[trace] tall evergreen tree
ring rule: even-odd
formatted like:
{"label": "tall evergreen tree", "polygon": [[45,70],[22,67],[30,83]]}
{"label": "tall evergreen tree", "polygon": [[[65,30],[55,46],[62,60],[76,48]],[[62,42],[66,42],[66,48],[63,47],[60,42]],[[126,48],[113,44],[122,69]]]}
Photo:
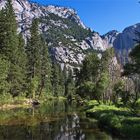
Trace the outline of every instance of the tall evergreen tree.
{"label": "tall evergreen tree", "polygon": [[21,47],[19,43],[19,40],[17,32],[17,25],[14,11],[13,9],[11,0],[7,0],[7,2],[5,8],[0,13],[0,32],[1,30],[0,39],[0,53],[3,54],[4,59],[8,61],[9,63],[9,68],[8,72],[7,81],[9,85],[9,92],[14,96],[19,95],[21,92],[22,87],[21,89],[23,83],[22,82],[22,78],[23,74],[20,67],[22,62],[20,60],[21,52],[23,51],[20,51]]}
{"label": "tall evergreen tree", "polygon": [[59,95],[64,96],[65,90],[65,76],[64,78],[65,74],[64,76],[65,72],[64,74],[61,68],[61,66],[59,66]]}
{"label": "tall evergreen tree", "polygon": [[3,8],[0,12],[0,93],[2,94],[9,91],[8,87],[7,76],[8,78],[9,64],[8,58],[6,61],[6,55],[5,57],[6,53],[5,50],[6,46],[5,41],[6,34],[5,33],[6,27],[5,20],[6,18],[5,11]]}
{"label": "tall evergreen tree", "polygon": [[31,25],[30,32],[31,36],[28,40],[27,43],[26,51],[27,57],[27,77],[28,89],[29,89],[28,93],[32,95],[29,96],[32,96],[34,99],[37,93],[38,95],[37,91],[38,92],[39,85],[41,82],[41,52],[42,47],[41,46],[41,37],[39,33],[38,27],[39,21],[38,23],[38,19],[34,19],[32,22],[32,27]]}
{"label": "tall evergreen tree", "polygon": [[8,74],[9,68],[9,62],[7,60],[3,59],[2,55],[0,55],[0,94],[2,94],[2,95],[6,93],[8,93],[9,89],[9,85],[7,81]]}
{"label": "tall evergreen tree", "polygon": [[19,77],[20,75],[20,81],[19,81],[21,84],[21,92],[25,92],[27,90],[26,77],[26,71],[27,57],[25,50],[25,39],[24,41],[23,36],[20,32],[18,36],[19,42],[18,47],[18,51],[16,55],[17,55],[18,60],[16,64],[17,66],[18,64],[18,70],[20,74]]}
{"label": "tall evergreen tree", "polygon": [[56,62],[52,62],[52,75],[51,79],[52,87],[52,92],[54,96],[58,96],[59,94],[59,75],[60,77],[59,72],[59,67],[57,63]]}
{"label": "tall evergreen tree", "polygon": [[65,64],[63,70],[64,83],[64,96],[67,96],[68,92],[67,94],[67,69]]}
{"label": "tall evergreen tree", "polygon": [[74,95],[75,89],[75,85],[73,77],[73,74],[71,69],[68,70],[68,75],[66,87],[66,94],[70,96],[68,97],[72,96],[73,93]]}
{"label": "tall evergreen tree", "polygon": [[48,48],[45,41],[44,37],[42,35],[41,40],[41,46],[39,47],[43,48],[41,50],[41,78],[39,92],[39,97],[42,93],[43,90],[45,93],[46,94],[51,93],[52,86],[51,83],[51,62],[48,51]]}

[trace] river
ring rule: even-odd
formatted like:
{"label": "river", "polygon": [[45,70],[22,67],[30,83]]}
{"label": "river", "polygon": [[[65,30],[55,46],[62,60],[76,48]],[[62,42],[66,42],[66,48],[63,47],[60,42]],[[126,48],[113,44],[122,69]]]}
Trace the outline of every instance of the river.
{"label": "river", "polygon": [[85,114],[81,111],[81,107],[77,106],[75,102],[71,104],[63,101],[47,101],[49,102],[45,103],[38,107],[32,108],[27,108],[25,109],[21,108],[17,109],[0,111],[0,140],[120,140],[120,139],[113,137],[109,134],[99,129],[97,121],[93,119],[86,118]]}

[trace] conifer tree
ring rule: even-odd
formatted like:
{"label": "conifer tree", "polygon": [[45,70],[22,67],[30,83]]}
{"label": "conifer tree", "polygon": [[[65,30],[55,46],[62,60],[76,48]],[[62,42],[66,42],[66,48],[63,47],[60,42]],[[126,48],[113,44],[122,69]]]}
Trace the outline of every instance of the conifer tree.
{"label": "conifer tree", "polygon": [[65,77],[63,76],[65,76],[59,64],[59,95],[64,96],[65,88]]}
{"label": "conifer tree", "polygon": [[39,85],[41,82],[41,73],[40,75],[41,71],[41,37],[39,33],[38,27],[39,21],[38,23],[38,19],[34,19],[32,22],[32,27],[31,25],[30,31],[31,37],[28,39],[26,48],[27,60],[27,76],[28,90],[29,88],[28,94],[32,94],[29,96],[33,96],[31,97],[35,98],[38,91]]}
{"label": "conifer tree", "polygon": [[57,63],[56,62],[52,62],[52,75],[51,79],[52,87],[52,92],[54,96],[58,96],[59,94],[59,67]]}
{"label": "conifer tree", "polygon": [[65,64],[63,70],[64,83],[64,96],[67,96],[67,69]]}
{"label": "conifer tree", "polygon": [[7,60],[3,59],[2,55],[0,55],[0,94],[2,95],[6,93],[8,93],[9,89],[9,85],[7,81],[8,74],[9,68],[9,62]]}
{"label": "conifer tree", "polygon": [[15,14],[13,9],[11,0],[7,0],[7,2],[5,8],[0,13],[0,32],[1,30],[0,39],[0,53],[3,54],[3,58],[9,63],[9,68],[8,72],[7,81],[9,85],[9,92],[14,96],[20,95],[22,87],[21,89],[23,83],[22,82],[22,76],[23,74],[20,67],[21,65],[19,64],[24,63],[20,61],[19,57],[22,55],[20,50],[21,48],[19,44],[19,40],[17,32],[17,25],[15,17]]}
{"label": "conifer tree", "polygon": [[26,78],[26,71],[27,57],[25,50],[25,39],[24,41],[23,36],[20,32],[18,36],[19,41],[18,48],[17,56],[18,60],[16,64],[17,66],[18,64],[20,74],[20,78],[21,88],[21,92],[25,92],[27,90],[26,87],[27,89]]}
{"label": "conifer tree", "polygon": [[6,35],[5,34],[6,26],[5,21],[6,17],[5,16],[5,12],[3,8],[0,12],[0,93],[2,94],[9,91],[8,87],[7,76],[8,78],[9,64],[8,58],[6,61],[6,57],[5,54],[6,56],[5,47],[6,49],[5,39]]}
{"label": "conifer tree", "polygon": [[3,8],[0,12],[0,53],[1,55],[4,54],[3,56],[7,55],[6,54],[6,50],[5,52],[6,48],[6,35],[7,37],[6,28],[6,16],[5,11]]}
{"label": "conifer tree", "polygon": [[73,77],[72,71],[70,68],[68,71],[68,75],[66,87],[66,94],[70,96],[75,92],[75,85]]}
{"label": "conifer tree", "polygon": [[52,86],[51,83],[51,62],[48,50],[48,48],[45,41],[44,37],[42,35],[41,39],[41,43],[42,42],[40,47],[42,48],[41,51],[41,78],[39,92],[39,97],[42,93],[43,90],[45,93],[46,94],[51,93]]}

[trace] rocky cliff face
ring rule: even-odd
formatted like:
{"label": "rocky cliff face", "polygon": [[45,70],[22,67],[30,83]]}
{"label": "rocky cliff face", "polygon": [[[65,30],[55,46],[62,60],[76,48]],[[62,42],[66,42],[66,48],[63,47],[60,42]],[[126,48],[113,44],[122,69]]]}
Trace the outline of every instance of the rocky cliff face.
{"label": "rocky cliff face", "polygon": [[119,34],[120,33],[116,30],[111,30],[113,31],[110,31],[104,35],[102,37],[104,41],[105,39],[108,44],[109,45],[113,47],[113,44]]}
{"label": "rocky cliff face", "polygon": [[128,27],[123,30],[124,31],[120,33],[116,31],[111,31],[106,34],[103,36],[101,37],[106,40],[109,44],[110,45],[114,47],[116,51],[116,53],[118,56],[122,64],[124,64],[130,60],[127,59],[129,59],[128,55],[132,48],[136,45],[136,41],[134,40],[139,40],[139,35],[138,37],[137,32],[140,32],[140,23],[136,24],[132,26]]}
{"label": "rocky cliff face", "polygon": [[[57,61],[63,65],[64,64],[71,67],[76,66],[77,66],[81,63],[85,56],[87,52],[91,50],[102,51],[106,50],[107,47],[108,49],[108,45],[107,41],[102,39],[99,34],[93,31],[86,27],[80,19],[75,10],[68,8],[56,6],[48,5],[50,6],[42,6],[38,4],[29,2],[28,0],[12,0],[13,6],[15,11],[16,17],[18,24],[18,31],[23,33],[25,39],[30,36],[30,34],[29,29],[33,19],[35,18],[39,18],[41,22],[40,26],[40,30],[44,35],[48,44],[50,51],[52,55]],[[4,7],[5,5],[6,0],[1,0],[0,3],[0,8]]]}

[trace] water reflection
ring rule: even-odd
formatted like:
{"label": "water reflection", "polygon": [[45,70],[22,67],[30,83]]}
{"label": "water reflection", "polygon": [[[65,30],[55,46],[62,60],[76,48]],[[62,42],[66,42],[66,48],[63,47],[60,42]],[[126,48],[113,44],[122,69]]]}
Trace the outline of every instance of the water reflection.
{"label": "water reflection", "polygon": [[78,110],[79,108],[74,104],[70,106],[67,102],[62,102],[52,101],[42,105],[41,107],[29,109],[19,109],[7,111],[1,111],[0,114],[0,140],[113,140],[117,140],[109,135],[104,132],[101,132],[98,127],[97,122],[94,120],[91,121],[85,117],[85,115]]}

